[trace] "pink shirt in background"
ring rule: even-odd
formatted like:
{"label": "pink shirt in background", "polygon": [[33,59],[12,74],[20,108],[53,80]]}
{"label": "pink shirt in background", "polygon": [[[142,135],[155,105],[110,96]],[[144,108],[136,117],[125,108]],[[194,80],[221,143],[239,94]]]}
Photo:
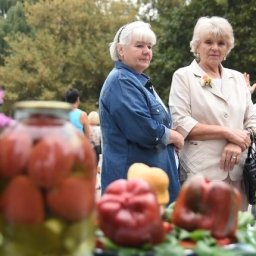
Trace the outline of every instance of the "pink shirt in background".
{"label": "pink shirt in background", "polygon": [[0,113],[0,128],[2,128],[8,125],[9,125],[15,121],[11,118],[2,113]]}

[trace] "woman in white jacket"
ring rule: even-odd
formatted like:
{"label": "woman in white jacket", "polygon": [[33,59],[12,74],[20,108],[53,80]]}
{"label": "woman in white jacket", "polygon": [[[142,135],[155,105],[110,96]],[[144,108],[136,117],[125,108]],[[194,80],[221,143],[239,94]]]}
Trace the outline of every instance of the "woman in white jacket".
{"label": "woman in white jacket", "polygon": [[191,50],[194,54],[196,58],[189,66],[178,69],[173,75],[169,100],[170,109],[172,114],[175,128],[179,132],[186,138],[184,146],[180,153],[180,161],[181,171],[184,181],[187,177],[200,173],[212,180],[222,180],[238,188],[242,195],[242,210],[247,210],[248,204],[244,190],[242,172],[247,150],[250,144],[250,138],[246,129],[250,127],[256,129],[256,118],[250,93],[247,87],[243,74],[237,71],[229,69],[223,67],[222,62],[230,52],[234,45],[233,29],[229,22],[223,17],[201,17],[198,21],[194,29],[193,37],[190,43]]}

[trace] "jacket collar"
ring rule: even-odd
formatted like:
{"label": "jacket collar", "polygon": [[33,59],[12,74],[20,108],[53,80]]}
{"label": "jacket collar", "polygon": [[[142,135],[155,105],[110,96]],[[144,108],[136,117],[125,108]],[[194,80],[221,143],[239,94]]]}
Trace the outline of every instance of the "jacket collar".
{"label": "jacket collar", "polygon": [[[233,87],[233,79],[232,79],[234,76],[229,69],[224,68],[221,64],[220,66],[221,72],[222,92],[222,94],[214,85],[211,87],[209,86],[205,88],[208,90],[212,93],[226,101],[227,101],[230,96],[230,92],[232,91]],[[196,61],[195,59],[190,65],[190,67],[195,77],[199,79],[198,80],[201,86],[201,80],[204,75],[206,75],[205,71],[200,67]]]}
{"label": "jacket collar", "polygon": [[139,73],[135,71],[125,64],[119,60],[115,62],[115,67],[118,69],[124,69],[131,73],[140,81],[143,86],[147,85],[148,82],[150,82],[150,78],[146,75],[143,73]]}

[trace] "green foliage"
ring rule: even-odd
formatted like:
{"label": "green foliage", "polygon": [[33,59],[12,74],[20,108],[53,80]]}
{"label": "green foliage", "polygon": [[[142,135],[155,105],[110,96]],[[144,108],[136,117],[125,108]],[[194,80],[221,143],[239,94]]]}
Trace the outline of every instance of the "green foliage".
{"label": "green foliage", "polygon": [[256,12],[256,2],[252,0],[247,1],[243,0],[236,1],[228,0],[202,0],[180,1],[176,0],[172,1],[166,1],[162,0],[156,1],[152,1],[154,7],[158,9],[158,16],[151,23],[158,36],[158,44],[155,49],[154,56],[149,72],[157,90],[167,104],[172,76],[175,70],[186,65],[190,64],[194,57],[190,51],[189,44],[192,38],[193,29],[199,17],[204,16],[221,16],[227,18],[233,26],[235,37],[235,47],[223,65],[227,67],[251,74],[251,81],[255,83],[256,77],[255,67],[256,65],[256,50],[255,46],[256,40],[256,22],[255,18]]}
{"label": "green foliage", "polygon": [[14,36],[16,33],[20,33],[29,34],[30,32],[30,28],[27,24],[24,12],[23,6],[21,2],[17,2],[15,6],[14,6],[9,9],[8,14],[5,19],[5,21],[3,25],[4,26],[3,29],[6,33],[6,34],[10,34]]}
{"label": "green foliage", "polygon": [[[255,18],[256,12],[256,2],[253,0],[239,0],[237,1],[229,1],[233,3],[229,7],[229,12],[227,13],[227,17],[230,21],[232,25],[234,30],[235,40],[235,46],[225,64],[230,67],[238,70],[242,72],[246,72],[250,74],[251,81],[255,83],[256,81],[256,50],[255,46],[256,40],[256,22]],[[256,95],[253,95],[253,101],[256,102]]]}
{"label": "green foliage", "polygon": [[0,20],[0,64],[4,64],[4,59],[8,54],[9,47],[7,42],[6,39],[7,35],[9,37],[15,38],[21,33],[27,34],[29,35],[31,31],[30,27],[27,24],[24,12],[23,6],[21,2],[17,2],[14,6],[10,7],[8,14],[4,19],[3,16]]}
{"label": "green foliage", "polygon": [[19,0],[1,0],[0,3],[0,15],[2,16],[6,15],[6,14],[10,8],[16,4]]}
{"label": "green foliage", "polygon": [[99,95],[100,89],[107,75],[113,64],[109,56],[108,45],[112,40],[116,31],[121,25],[135,19],[137,11],[131,3],[124,1],[117,2],[113,1],[75,0],[41,0],[34,4],[25,2],[24,9],[27,24],[31,30],[30,34],[19,33],[14,37],[9,35],[6,39],[9,49],[10,54],[5,57],[5,65],[0,67],[0,79],[2,83],[7,89],[7,99],[10,103],[20,100],[47,100],[54,99],[61,100],[64,92],[70,87],[77,87],[82,93],[81,101],[92,102],[94,108]]}
{"label": "green foliage", "polygon": [[256,38],[255,28],[256,2],[252,0],[193,0],[189,1],[181,0],[153,0],[149,1],[141,0],[136,2],[143,5],[139,16],[135,1],[93,0],[31,0],[15,1],[3,0],[1,9],[4,3],[13,3],[8,8],[8,14],[6,18],[0,17],[0,66],[0,82],[7,87],[7,105],[11,105],[13,101],[29,99],[61,99],[64,91],[69,87],[77,87],[82,93],[82,104],[88,109],[93,110],[97,101],[101,87],[113,64],[109,56],[108,45],[112,40],[118,28],[122,25],[138,18],[150,22],[158,38],[158,43],[155,47],[151,67],[145,72],[150,75],[157,90],[167,104],[172,76],[175,70],[190,63],[194,57],[190,51],[189,45],[192,35],[194,26],[198,18],[202,16],[222,16],[228,19],[233,26],[235,35],[235,47],[231,52],[223,66],[236,69],[242,72],[249,72],[252,82],[256,82],[256,50],[255,46]]}

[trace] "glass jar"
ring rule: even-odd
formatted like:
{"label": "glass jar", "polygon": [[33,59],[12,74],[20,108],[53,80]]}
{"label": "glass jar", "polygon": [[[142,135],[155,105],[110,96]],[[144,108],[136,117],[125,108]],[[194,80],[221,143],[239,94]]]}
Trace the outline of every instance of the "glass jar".
{"label": "glass jar", "polygon": [[25,101],[14,104],[14,114],[15,124],[5,129],[0,135],[0,256],[85,256],[93,254],[95,225],[95,190],[96,168],[96,158],[89,140],[72,126],[68,120],[71,107],[68,103],[53,101]]}

